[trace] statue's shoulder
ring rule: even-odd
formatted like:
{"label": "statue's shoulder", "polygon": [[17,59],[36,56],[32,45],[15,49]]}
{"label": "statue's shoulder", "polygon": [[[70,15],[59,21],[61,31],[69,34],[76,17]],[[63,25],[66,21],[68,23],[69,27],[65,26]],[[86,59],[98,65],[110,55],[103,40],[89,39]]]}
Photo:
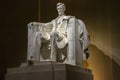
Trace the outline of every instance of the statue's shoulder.
{"label": "statue's shoulder", "polygon": [[77,20],[80,24],[81,25],[85,25],[84,21],[80,19],[77,19]]}
{"label": "statue's shoulder", "polygon": [[76,16],[69,16],[70,19],[76,19],[78,22],[83,23],[85,23],[79,18],[74,17]]}
{"label": "statue's shoulder", "polygon": [[74,19],[80,22],[80,23],[84,23],[80,18],[76,18],[75,16],[68,15],[67,18],[70,19]]}
{"label": "statue's shoulder", "polygon": [[53,19],[52,19],[50,23],[52,23],[57,22],[55,21],[59,18],[57,17]]}
{"label": "statue's shoulder", "polygon": [[[68,20],[75,19],[75,16],[67,15],[66,15],[62,17],[64,20]],[[61,18],[59,17],[54,18],[56,19],[51,20],[51,24],[52,23],[58,20],[59,19]]]}
{"label": "statue's shoulder", "polygon": [[77,20],[80,22],[84,22],[82,20],[78,18]]}

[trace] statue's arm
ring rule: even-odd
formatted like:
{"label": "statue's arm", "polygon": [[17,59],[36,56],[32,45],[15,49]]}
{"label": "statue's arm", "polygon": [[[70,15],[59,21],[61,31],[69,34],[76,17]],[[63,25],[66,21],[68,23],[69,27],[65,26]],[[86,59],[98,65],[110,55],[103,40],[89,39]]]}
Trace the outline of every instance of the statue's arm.
{"label": "statue's arm", "polygon": [[50,27],[51,29],[53,25],[52,22],[49,22],[44,24],[46,29],[47,27],[49,29]]}
{"label": "statue's arm", "polygon": [[27,25],[30,26],[39,26],[47,28],[51,28],[52,27],[52,23],[51,22],[45,23],[33,22],[31,22]]}

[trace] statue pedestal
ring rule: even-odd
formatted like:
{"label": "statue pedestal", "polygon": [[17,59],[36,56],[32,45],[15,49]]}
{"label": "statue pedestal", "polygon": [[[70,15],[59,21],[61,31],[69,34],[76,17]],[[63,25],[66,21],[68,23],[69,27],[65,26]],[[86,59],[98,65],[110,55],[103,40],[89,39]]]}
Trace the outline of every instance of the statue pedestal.
{"label": "statue pedestal", "polygon": [[6,76],[6,79],[4,80],[93,80],[93,76],[91,72],[91,70],[86,69],[75,66],[64,64],[52,62],[39,62],[41,63],[36,63],[36,65],[28,66],[24,67],[14,68],[8,69]]}

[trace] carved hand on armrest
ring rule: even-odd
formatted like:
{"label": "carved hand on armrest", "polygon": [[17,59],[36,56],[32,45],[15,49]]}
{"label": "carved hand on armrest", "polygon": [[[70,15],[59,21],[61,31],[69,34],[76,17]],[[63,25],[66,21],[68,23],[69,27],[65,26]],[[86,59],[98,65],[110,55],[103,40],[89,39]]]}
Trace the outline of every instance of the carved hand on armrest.
{"label": "carved hand on armrest", "polygon": [[42,26],[42,27],[46,25],[43,23],[35,22],[31,22],[27,25],[30,26]]}

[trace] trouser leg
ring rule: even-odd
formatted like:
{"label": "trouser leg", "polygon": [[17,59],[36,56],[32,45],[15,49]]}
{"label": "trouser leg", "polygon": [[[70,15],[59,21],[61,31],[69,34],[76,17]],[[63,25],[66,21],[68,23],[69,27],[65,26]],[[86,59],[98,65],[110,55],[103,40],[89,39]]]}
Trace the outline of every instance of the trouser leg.
{"label": "trouser leg", "polygon": [[57,35],[57,33],[56,32],[52,32],[50,36],[50,39],[51,51],[50,57],[51,61],[56,61],[56,53],[57,49],[56,51],[57,47],[56,41]]}

